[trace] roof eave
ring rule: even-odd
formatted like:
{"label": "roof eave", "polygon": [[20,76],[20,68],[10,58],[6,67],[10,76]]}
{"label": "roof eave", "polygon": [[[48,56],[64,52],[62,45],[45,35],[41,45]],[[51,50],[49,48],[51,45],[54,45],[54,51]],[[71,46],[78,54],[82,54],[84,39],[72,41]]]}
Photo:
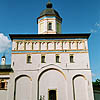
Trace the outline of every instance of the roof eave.
{"label": "roof eave", "polygon": [[85,34],[81,33],[83,34],[9,34],[9,35],[11,39],[11,40],[16,39],[56,39],[54,38],[59,39],[64,38],[62,39],[67,38],[87,38],[88,39],[90,35],[90,33],[83,33]]}

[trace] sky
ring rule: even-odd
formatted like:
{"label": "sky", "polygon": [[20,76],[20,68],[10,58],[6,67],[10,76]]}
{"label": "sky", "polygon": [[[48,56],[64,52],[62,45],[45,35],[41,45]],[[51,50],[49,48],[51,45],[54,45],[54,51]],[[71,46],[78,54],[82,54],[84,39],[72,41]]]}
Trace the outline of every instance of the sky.
{"label": "sky", "polygon": [[[100,79],[100,38],[100,0],[51,0],[51,1],[53,4],[53,8],[58,11],[63,20],[62,23],[62,32],[63,34],[72,33],[91,33],[91,35],[88,41],[89,51],[90,62],[90,66],[92,71],[93,80],[94,80],[98,78]],[[11,41],[9,37],[9,34],[14,33],[28,33],[37,34],[38,27],[37,22],[37,16],[38,18],[40,16],[40,12],[46,8],[46,2],[47,4],[48,0],[0,0],[0,61],[1,63],[1,58],[5,53],[5,55],[7,59],[7,64],[10,64],[11,62]]]}

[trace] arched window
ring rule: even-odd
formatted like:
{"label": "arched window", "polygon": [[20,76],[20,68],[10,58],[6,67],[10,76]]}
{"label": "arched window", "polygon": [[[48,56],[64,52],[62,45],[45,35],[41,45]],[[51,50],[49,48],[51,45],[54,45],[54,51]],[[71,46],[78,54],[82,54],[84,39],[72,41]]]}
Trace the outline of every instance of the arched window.
{"label": "arched window", "polygon": [[56,63],[60,63],[60,57],[57,53],[56,58]]}
{"label": "arched window", "polygon": [[48,30],[52,30],[52,23],[48,23]]}
{"label": "arched window", "polygon": [[0,90],[8,89],[7,88],[7,83],[5,79],[0,79]]}
{"label": "arched window", "polygon": [[74,55],[72,54],[70,54],[70,63],[74,63]]}
{"label": "arched window", "polygon": [[45,63],[45,55],[42,55],[41,58],[41,63]]}
{"label": "arched window", "polygon": [[27,55],[27,63],[31,63],[31,55]]}

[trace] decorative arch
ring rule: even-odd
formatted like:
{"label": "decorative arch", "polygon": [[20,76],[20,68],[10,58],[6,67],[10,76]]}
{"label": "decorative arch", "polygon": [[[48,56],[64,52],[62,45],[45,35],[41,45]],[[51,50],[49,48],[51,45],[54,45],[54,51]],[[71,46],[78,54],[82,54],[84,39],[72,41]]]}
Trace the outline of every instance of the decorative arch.
{"label": "decorative arch", "polygon": [[37,94],[37,100],[39,99],[39,82],[42,75],[46,72],[51,70],[55,70],[62,74],[62,75],[66,81],[66,74],[65,76],[64,71],[63,73],[60,69],[56,68],[48,68],[46,69],[45,69],[41,72],[40,73],[38,77],[38,83],[37,87],[38,85],[37,89],[38,87]]}
{"label": "decorative arch", "polygon": [[24,75],[20,75],[15,78],[15,82],[21,77],[28,77],[32,82],[32,78],[30,76],[23,74]]}
{"label": "decorative arch", "polygon": [[50,68],[46,69],[40,73],[38,77],[38,82],[40,79],[40,78],[42,75],[43,74],[48,71],[51,70],[55,70],[59,72],[63,75],[63,76],[66,81],[66,77],[64,73],[60,70],[56,68]]}
{"label": "decorative arch", "polygon": [[15,78],[14,91],[14,100],[16,100],[16,84],[17,80],[21,78],[22,77],[26,77],[30,79],[31,82],[32,80],[33,79],[29,76],[24,74],[22,75],[20,75]]}
{"label": "decorative arch", "polygon": [[[62,70],[64,69],[60,66],[53,64],[49,64],[44,66],[43,66],[39,69],[43,69],[46,70],[43,68],[50,69],[48,68],[54,68],[62,71],[63,72]],[[54,67],[52,67],[52,66],[53,66]]]}
{"label": "decorative arch", "polygon": [[85,82],[87,80],[85,76],[81,74],[79,74],[75,75],[72,79],[73,91],[73,96],[74,100],[76,100],[75,97],[75,90],[74,79],[78,77],[80,77],[84,78]]}
{"label": "decorative arch", "polygon": [[86,80],[87,80],[85,76],[81,74],[78,74],[74,76],[73,79],[73,80],[77,77],[81,76],[82,77]]}

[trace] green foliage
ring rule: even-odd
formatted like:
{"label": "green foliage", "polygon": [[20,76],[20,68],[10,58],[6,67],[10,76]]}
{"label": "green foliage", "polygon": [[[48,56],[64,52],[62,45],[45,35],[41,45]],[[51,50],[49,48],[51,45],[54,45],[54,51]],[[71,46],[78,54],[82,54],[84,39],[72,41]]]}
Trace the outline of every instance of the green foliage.
{"label": "green foliage", "polygon": [[95,83],[94,81],[93,84],[95,86],[100,86],[100,79],[96,79]]}

